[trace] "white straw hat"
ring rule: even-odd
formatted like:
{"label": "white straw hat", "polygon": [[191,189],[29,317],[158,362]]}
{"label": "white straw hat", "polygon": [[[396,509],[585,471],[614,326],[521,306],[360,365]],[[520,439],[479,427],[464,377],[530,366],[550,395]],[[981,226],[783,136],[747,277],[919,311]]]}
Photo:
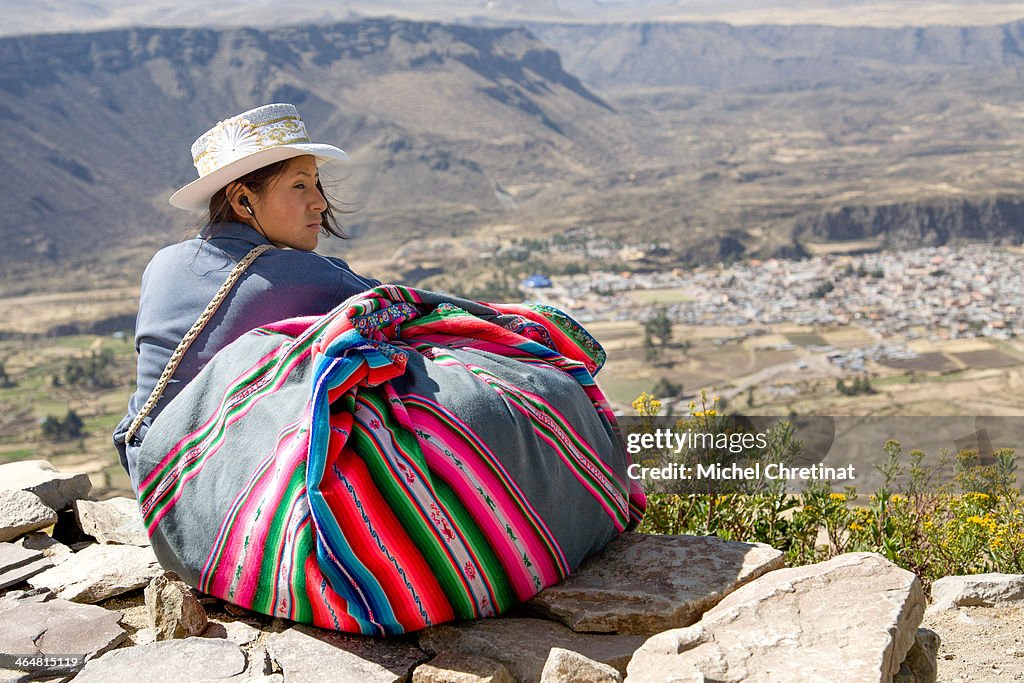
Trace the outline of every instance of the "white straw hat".
{"label": "white straw hat", "polygon": [[331,145],[312,143],[294,105],[278,103],[261,106],[220,122],[196,140],[190,149],[200,178],[177,190],[169,199],[170,204],[179,208],[191,210],[202,210],[208,207],[210,199],[217,191],[246,174],[275,162],[303,155],[314,155],[318,164],[347,161],[348,157],[344,151]]}

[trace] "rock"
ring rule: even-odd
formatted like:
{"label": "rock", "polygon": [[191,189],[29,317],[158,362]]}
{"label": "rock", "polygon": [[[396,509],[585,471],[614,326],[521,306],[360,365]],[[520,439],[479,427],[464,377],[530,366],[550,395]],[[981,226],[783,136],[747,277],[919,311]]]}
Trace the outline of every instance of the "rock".
{"label": "rock", "polygon": [[95,538],[100,544],[118,544],[144,546],[150,545],[149,537],[143,524],[136,499],[120,497],[102,501],[92,501],[80,500],[75,502],[73,506],[80,526],[83,532]]}
{"label": "rock", "polygon": [[668,631],[651,637],[634,655],[627,670],[629,682],[709,680],[731,683],[738,681],[805,681],[810,671],[820,680],[851,681],[891,681],[913,645],[924,610],[925,596],[915,576],[874,553],[849,553],[818,564],[774,571],[733,592],[690,627]]}
{"label": "rock", "polygon": [[206,612],[193,593],[190,587],[179,579],[173,572],[165,572],[151,579],[144,592],[146,606],[149,618],[149,627],[153,630],[155,641],[185,638],[202,634],[208,623]]}
{"label": "rock", "polygon": [[282,632],[271,634],[266,642],[271,657],[281,669],[287,681],[331,681],[361,683],[406,681],[416,664],[427,659],[426,654],[402,639],[377,639],[361,636],[353,636],[303,625],[297,625]]}
{"label": "rock", "polygon": [[622,674],[634,651],[644,643],[644,637],[628,635],[588,634],[576,633],[561,624],[545,620],[521,618],[482,619],[458,624],[448,624],[429,628],[419,633],[418,641],[420,648],[432,654],[451,651],[489,658],[501,662],[517,680],[539,681],[552,646],[576,652],[596,661],[610,665]]}
{"label": "rock", "polygon": [[70,548],[42,532],[33,532],[22,537],[17,544],[26,549],[33,550],[38,550],[51,560],[54,565],[60,564],[72,556],[73,552]]}
{"label": "rock", "polygon": [[44,602],[54,598],[55,596],[49,589],[43,588],[30,588],[26,590],[11,590],[6,592],[0,599],[0,613],[3,609],[25,602]]}
{"label": "rock", "polygon": [[893,680],[893,683],[935,683],[937,679],[937,655],[941,639],[937,633],[925,628],[919,628],[913,645],[908,653],[906,658]]}
{"label": "rock", "polygon": [[723,597],[742,585],[768,572],[785,566],[783,553],[767,545],[726,541],[715,537],[654,535],[627,533],[616,537],[599,553],[585,560],[576,572],[562,583],[544,590],[527,603],[528,609],[542,616],[560,621],[576,631],[650,635],[694,623]]}
{"label": "rock", "polygon": [[155,631],[151,628],[148,627],[137,630],[132,637],[132,639],[135,645],[144,645],[156,642]]}
{"label": "rock", "polygon": [[94,603],[146,585],[155,576],[163,572],[150,547],[93,545],[76,553],[65,562],[31,578],[30,585],[50,588],[60,597],[77,602]]}
{"label": "rock", "polygon": [[246,665],[245,655],[239,647],[227,641],[192,637],[180,640],[158,642],[115,650],[89,662],[74,679],[75,683],[107,683],[120,680],[135,683],[165,683],[169,681],[198,681],[206,679],[217,680],[239,675],[245,671]]}
{"label": "rock", "polygon": [[14,543],[0,543],[0,589],[8,587],[29,579],[53,566],[53,562],[40,551],[27,549]]}
{"label": "rock", "polygon": [[552,648],[541,675],[540,683],[622,683],[622,676],[619,671],[607,665],[590,659],[578,653],[558,648]]}
{"label": "rock", "polygon": [[87,474],[73,474],[61,473],[51,464],[44,460],[27,460],[0,465],[0,489],[29,491],[39,497],[45,505],[55,511],[59,511],[69,506],[71,502],[85,497],[91,488],[91,483]]}
{"label": "rock", "polygon": [[121,613],[91,605],[82,605],[39,593],[19,599],[7,599],[0,603],[0,652],[12,653],[94,657],[114,648],[127,639],[127,633],[118,623]]}
{"label": "rock", "polygon": [[244,646],[256,640],[260,634],[260,630],[244,622],[238,621],[222,622],[210,620],[206,628],[202,634],[203,637],[212,638],[223,638],[240,646]]}
{"label": "rock", "polygon": [[504,665],[493,659],[454,652],[443,652],[433,659],[415,669],[412,679],[412,683],[516,683],[515,679]]}
{"label": "rock", "polygon": [[248,676],[257,676],[268,675],[274,673],[274,664],[265,645],[247,649],[248,659],[249,659],[246,674]]}
{"label": "rock", "polygon": [[1013,574],[989,573],[966,576],[947,576],[934,581],[931,588],[932,604],[928,607],[929,612],[947,610],[965,606],[1003,607],[1024,605],[1024,575]]}
{"label": "rock", "polygon": [[51,526],[57,522],[57,515],[55,511],[43,503],[39,497],[31,492],[18,489],[12,489],[0,488],[0,542],[11,541],[25,534]]}

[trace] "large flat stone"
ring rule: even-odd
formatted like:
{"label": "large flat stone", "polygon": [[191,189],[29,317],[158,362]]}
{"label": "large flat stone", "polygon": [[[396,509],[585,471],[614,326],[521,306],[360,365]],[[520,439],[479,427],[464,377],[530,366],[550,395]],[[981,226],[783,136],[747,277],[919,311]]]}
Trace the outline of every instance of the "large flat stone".
{"label": "large flat stone", "polygon": [[32,586],[49,588],[60,597],[74,602],[93,603],[145,586],[152,578],[163,572],[151,548],[147,547],[103,545],[92,545],[83,549],[61,564],[31,578],[29,582]]}
{"label": "large flat stone", "polygon": [[57,515],[55,511],[43,503],[41,499],[32,492],[19,489],[12,489],[0,488],[0,542],[11,541],[25,534],[51,526],[57,522]]}
{"label": "large flat stone", "polygon": [[576,631],[649,635],[694,623],[709,609],[730,592],[765,573],[785,566],[784,554],[768,545],[726,541],[715,537],[654,535],[627,533],[616,538],[601,552],[585,560],[576,572],[562,583],[544,590],[527,603],[529,609],[542,616],[560,621]]}
{"label": "large flat stone", "polygon": [[223,621],[209,620],[206,629],[202,632],[202,637],[213,638],[222,638],[243,647],[255,641],[261,634],[260,630],[242,621]]}
{"label": "large flat stone", "polygon": [[626,667],[634,651],[644,643],[644,637],[631,635],[585,634],[574,632],[561,624],[541,619],[499,618],[436,626],[420,632],[418,640],[421,649],[434,654],[449,651],[489,658],[501,662],[518,681],[539,681],[551,649],[557,647],[579,653],[588,658],[611,666],[621,673],[625,673]]}
{"label": "large flat stone", "polygon": [[924,610],[925,596],[915,576],[873,553],[850,553],[822,563],[772,572],[733,592],[705,614],[698,624],[654,635],[635,654],[627,670],[630,683],[713,680],[728,683],[743,681],[773,683],[816,681],[890,682],[913,645]]}
{"label": "large flat stone", "polygon": [[118,623],[122,613],[92,605],[83,605],[60,599],[46,599],[51,596],[31,595],[22,600],[13,599],[0,604],[0,652],[25,654],[58,655],[76,655],[90,658],[101,654],[117,646],[127,638],[127,633]]}
{"label": "large flat stone", "polygon": [[987,574],[943,577],[933,582],[931,589],[932,604],[928,608],[928,612],[952,609],[964,606],[1007,607],[1024,605],[1024,575],[1012,574],[989,573]]}
{"label": "large flat stone", "polygon": [[41,551],[26,549],[19,545],[5,542],[0,544],[0,589],[25,581],[53,566],[53,562]]}
{"label": "large flat stone", "polygon": [[299,625],[282,632],[270,635],[267,641],[268,652],[283,672],[286,681],[294,681],[354,683],[397,682],[407,680],[416,664],[429,658],[426,654],[401,638],[383,639],[347,635],[303,625]]}
{"label": "large flat stone", "polygon": [[165,641],[115,650],[89,662],[73,680],[77,683],[109,683],[113,681],[130,681],[134,683],[165,683],[169,681],[192,681],[225,679],[242,674],[246,668],[246,657],[238,646],[225,640],[192,637],[180,640]]}
{"label": "large flat stone", "polygon": [[412,683],[516,683],[511,674],[503,664],[489,658],[450,652],[444,652],[427,662],[416,667],[412,679]]}
{"label": "large flat stone", "polygon": [[87,474],[60,473],[52,464],[44,460],[26,460],[0,465],[0,488],[11,490],[24,490],[33,493],[41,499],[44,504],[53,510],[59,511],[69,506],[74,501],[85,497],[91,488],[91,483]]}
{"label": "large flat stone", "polygon": [[73,505],[80,527],[84,533],[95,538],[100,544],[118,544],[144,546],[150,545],[147,531],[143,525],[137,502],[133,498],[120,497],[101,501],[78,500]]}

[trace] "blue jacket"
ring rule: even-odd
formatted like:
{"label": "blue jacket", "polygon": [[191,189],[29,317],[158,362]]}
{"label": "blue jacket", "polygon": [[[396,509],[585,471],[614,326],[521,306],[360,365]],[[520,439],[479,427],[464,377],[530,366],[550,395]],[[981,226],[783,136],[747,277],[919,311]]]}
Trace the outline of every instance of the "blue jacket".
{"label": "blue jacket", "polygon": [[286,318],[327,313],[351,296],[378,285],[380,281],[356,275],[343,260],[300,250],[275,249],[261,255],[251,264],[186,353],[161,398],[140,427],[132,443],[125,444],[125,433],[153,390],[175,348],[204,310],[234,267],[253,247],[270,241],[246,224],[230,222],[208,227],[197,237],[162,249],[152,258],[143,275],[134,343],[138,354],[137,389],[129,402],[128,411],[112,434],[115,446],[137,492],[135,465],[140,445],[153,419],[198,373],[216,352],[253,328]]}

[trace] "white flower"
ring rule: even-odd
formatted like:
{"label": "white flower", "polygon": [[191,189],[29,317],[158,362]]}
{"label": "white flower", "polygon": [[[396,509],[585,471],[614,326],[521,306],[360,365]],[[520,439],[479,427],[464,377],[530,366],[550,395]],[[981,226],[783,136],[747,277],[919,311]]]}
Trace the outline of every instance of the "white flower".
{"label": "white flower", "polygon": [[208,143],[204,160],[209,172],[221,167],[245,155],[258,151],[262,148],[261,140],[252,123],[245,119],[235,118],[220,122],[211,133]]}

